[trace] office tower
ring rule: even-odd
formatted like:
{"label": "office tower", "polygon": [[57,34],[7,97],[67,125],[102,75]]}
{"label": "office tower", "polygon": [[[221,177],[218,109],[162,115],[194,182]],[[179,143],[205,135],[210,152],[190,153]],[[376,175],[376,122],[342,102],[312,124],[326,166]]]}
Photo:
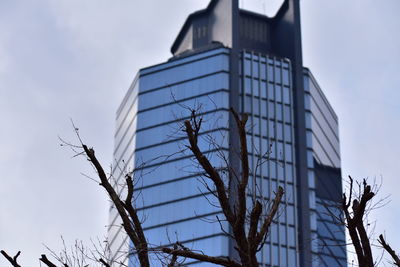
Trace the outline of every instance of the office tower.
{"label": "office tower", "polygon": [[[135,171],[137,196],[135,202],[143,219],[146,237],[153,246],[168,245],[178,240],[188,247],[215,256],[232,256],[235,252],[231,241],[215,220],[216,216],[223,217],[221,210],[210,203],[212,196],[205,193],[198,167],[185,147],[186,138],[178,125],[191,114],[186,107],[198,109],[204,120],[200,146],[215,166],[223,166],[226,162],[219,156],[223,155],[231,165],[240,168],[235,148],[239,141],[229,107],[249,114],[248,133],[251,174],[249,198],[260,197],[268,201],[280,184],[286,190],[281,213],[271,228],[271,232],[258,256],[261,266],[302,266],[346,266],[346,252],[342,246],[345,242],[344,227],[336,225],[328,209],[332,210],[342,193],[338,131],[338,119],[310,71],[302,66],[299,0],[286,0],[273,18],[240,9],[237,0],[212,0],[206,9],[190,14],[172,46],[172,56],[167,62],[140,70],[117,111],[113,175],[116,179],[116,186],[123,183],[124,171]],[[114,258],[125,259],[128,244],[127,237],[120,228],[116,209],[111,206],[110,213],[109,243]],[[188,259],[184,263],[190,266],[211,266]],[[134,255],[129,255],[129,266],[138,266]],[[152,255],[153,266],[161,266],[156,255]],[[228,226],[222,222],[223,227],[229,231]]]}

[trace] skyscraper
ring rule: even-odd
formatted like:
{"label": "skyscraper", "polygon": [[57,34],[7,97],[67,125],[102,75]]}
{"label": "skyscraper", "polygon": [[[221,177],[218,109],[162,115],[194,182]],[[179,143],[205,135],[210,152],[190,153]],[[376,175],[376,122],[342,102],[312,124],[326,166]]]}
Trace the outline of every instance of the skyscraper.
{"label": "skyscraper", "polygon": [[[346,266],[346,253],[342,246],[345,241],[344,228],[335,224],[329,211],[340,198],[342,192],[338,130],[338,119],[310,71],[302,66],[299,0],[286,0],[273,18],[238,8],[238,0],[212,0],[206,9],[193,13],[188,17],[171,48],[172,56],[167,62],[140,70],[128,91],[117,112],[117,124],[115,136],[114,173],[117,188],[125,171],[135,170],[137,194],[135,202],[142,217],[146,236],[152,245],[168,245],[177,239],[187,246],[210,255],[221,256],[233,255],[234,251],[231,241],[217,222],[212,223],[216,216],[223,216],[221,210],[208,202],[202,187],[200,169],[194,164],[191,156],[184,147],[186,141],[179,128],[179,123],[190,116],[186,107],[197,108],[204,119],[203,133],[200,146],[210,158],[213,166],[222,166],[227,163],[216,154],[223,154],[231,166],[240,166],[235,151],[238,139],[229,107],[249,115],[249,126],[248,131],[250,166],[252,170],[249,197],[260,197],[269,200],[280,184],[286,191],[282,212],[274,224],[265,245],[258,255],[259,262],[264,266]],[[109,244],[114,258],[126,257],[127,238],[121,229],[115,208],[110,208]],[[196,266],[210,266],[187,259],[184,264]],[[129,259],[131,267],[136,265],[135,258],[132,254]],[[259,161],[266,161],[258,167]],[[154,263],[159,260],[154,256]]]}

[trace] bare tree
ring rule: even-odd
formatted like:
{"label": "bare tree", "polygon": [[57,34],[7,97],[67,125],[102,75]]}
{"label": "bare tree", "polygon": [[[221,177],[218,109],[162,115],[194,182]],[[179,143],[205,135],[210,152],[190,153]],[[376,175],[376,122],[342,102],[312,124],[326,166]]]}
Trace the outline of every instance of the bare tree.
{"label": "bare tree", "polygon": [[[237,187],[232,191],[222,178],[218,169],[213,166],[207,157],[200,149],[198,145],[200,132],[202,123],[202,118],[198,116],[194,110],[192,110],[191,119],[184,122],[184,129],[189,141],[187,147],[193,154],[199,164],[205,173],[204,176],[214,184],[216,191],[209,191],[217,198],[225,218],[232,230],[232,234],[228,234],[235,242],[235,248],[239,255],[239,260],[228,258],[212,257],[205,255],[192,252],[186,248],[180,247],[172,249],[168,248],[163,248],[163,252],[184,257],[200,260],[224,266],[247,266],[252,267],[259,266],[256,256],[257,252],[262,248],[274,218],[278,211],[279,207],[284,191],[282,187],[279,187],[271,206],[266,216],[260,216],[268,209],[258,200],[255,201],[249,211],[247,208],[247,191],[250,173],[246,134],[246,126],[248,118],[247,113],[240,116],[235,110],[231,109],[234,119],[235,119],[240,141],[240,153],[241,173],[236,173],[232,166],[227,167],[230,179],[237,179]],[[246,231],[246,224],[248,224],[248,231]],[[235,192],[234,196],[229,193]]]}
{"label": "bare tree", "polygon": [[375,193],[371,191],[371,186],[367,184],[366,180],[364,178],[362,185],[359,186],[360,190],[359,194],[355,197],[354,188],[354,180],[349,176],[350,182],[350,189],[347,197],[346,193],[343,194],[341,206],[345,216],[345,225],[347,228],[353,245],[357,256],[358,262],[360,267],[374,267],[374,262],[372,254],[371,244],[365,227],[363,219],[367,210],[367,205],[370,200],[375,196]]}
{"label": "bare tree", "polygon": [[[344,193],[342,197],[341,208],[344,214],[344,218],[343,220],[337,217],[347,228],[351,239],[351,243],[354,248],[359,267],[372,267],[377,265],[379,261],[377,258],[374,258],[372,252],[373,240],[367,232],[367,227],[369,224],[366,217],[371,210],[384,206],[385,199],[381,199],[376,203],[372,205],[372,200],[376,195],[379,188],[377,185],[371,186],[364,178],[362,182],[355,182],[353,178],[349,176],[349,187],[348,194]],[[391,257],[395,266],[400,266],[400,261],[399,257],[396,253],[386,241],[382,234],[379,237],[378,242],[381,246]]]}
{"label": "bare tree", "polygon": [[[254,267],[259,266],[256,255],[260,251],[264,244],[274,219],[278,212],[284,192],[283,188],[279,187],[270,205],[263,204],[262,200],[254,200],[249,210],[247,202],[249,178],[250,176],[249,159],[246,136],[247,114],[240,115],[231,108],[231,112],[235,120],[240,142],[240,149],[239,153],[240,161],[240,167],[226,166],[230,179],[235,179],[234,183],[224,180],[220,174],[220,168],[215,167],[198,146],[203,117],[197,115],[196,110],[191,110],[191,116],[189,120],[184,121],[184,131],[189,143],[186,147],[198,163],[205,178],[210,180],[214,186],[215,190],[208,189],[217,199],[225,218],[217,218],[220,225],[222,220],[226,220],[232,230],[232,234],[223,229],[226,234],[234,240],[239,257],[235,258],[210,256],[188,248],[179,242],[174,243],[173,247],[150,247],[143,230],[142,223],[138,216],[138,212],[133,202],[135,190],[132,173],[126,173],[125,178],[127,192],[126,197],[122,199],[121,194],[111,185],[111,177],[105,171],[96,156],[94,149],[84,144],[78,133],[78,129],[74,126],[75,131],[79,140],[79,145],[74,145],[63,141],[63,144],[69,146],[76,154],[85,156],[94,168],[99,180],[99,185],[105,189],[112,202],[115,206],[122,221],[122,226],[135,247],[133,252],[137,257],[141,267],[150,267],[149,253],[162,253],[169,256],[167,266],[178,266],[178,257],[194,259],[203,262],[207,262],[223,266],[240,267],[238,266]],[[52,256],[65,267],[72,267],[71,263],[66,260],[67,256],[61,257],[51,251]],[[17,259],[20,253],[13,257],[2,251],[2,253],[13,266],[18,266]],[[45,254],[39,259],[47,266],[53,267],[57,266],[48,259]],[[113,265],[106,258],[101,257],[96,260],[105,267]],[[87,255],[81,248],[82,255]],[[235,186],[232,191],[231,184]],[[83,267],[85,262],[81,261]],[[240,173],[235,172],[240,169]]]}

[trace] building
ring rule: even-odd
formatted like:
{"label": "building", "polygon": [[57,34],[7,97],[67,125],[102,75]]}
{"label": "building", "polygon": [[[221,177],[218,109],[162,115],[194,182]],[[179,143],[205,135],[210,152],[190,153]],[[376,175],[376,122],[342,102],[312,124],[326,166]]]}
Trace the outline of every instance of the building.
{"label": "building", "polygon": [[[248,191],[268,199],[280,184],[286,191],[283,212],[273,226],[259,257],[262,266],[302,266],[346,266],[346,252],[341,245],[345,243],[344,228],[335,224],[327,209],[335,205],[342,193],[338,131],[338,119],[310,71],[302,66],[299,0],[286,0],[273,18],[240,9],[237,0],[212,0],[206,9],[190,14],[171,48],[172,56],[168,62],[140,70],[128,91],[117,112],[117,124],[115,136],[114,174],[117,188],[125,171],[135,170],[138,194],[136,202],[144,220],[145,234],[152,245],[163,245],[173,243],[176,239],[190,247],[214,256],[227,256],[233,253],[232,245],[218,223],[206,222],[222,215],[220,209],[209,204],[200,190],[199,171],[184,147],[185,140],[179,128],[179,122],[189,115],[185,107],[199,107],[205,121],[202,147],[216,167],[226,163],[215,153],[215,147],[209,143],[216,144],[231,164],[236,165],[237,161],[232,148],[238,143],[229,112],[230,107],[249,114],[250,165],[252,169],[252,187]],[[115,208],[110,208],[109,244],[114,258],[125,260],[128,243],[119,223]],[[209,266],[188,260],[184,263],[191,266]],[[130,256],[130,265],[135,267],[135,256]],[[266,161],[256,169],[259,159]]]}

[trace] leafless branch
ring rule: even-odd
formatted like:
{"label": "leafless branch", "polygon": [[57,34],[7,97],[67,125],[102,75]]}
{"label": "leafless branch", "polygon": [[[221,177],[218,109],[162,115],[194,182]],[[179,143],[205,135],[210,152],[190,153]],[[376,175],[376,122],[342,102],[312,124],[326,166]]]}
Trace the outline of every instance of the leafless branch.
{"label": "leafless branch", "polygon": [[400,267],[400,259],[398,255],[396,253],[386,241],[382,234],[379,237],[378,241],[389,255],[391,256],[393,260],[395,265]]}
{"label": "leafless branch", "polygon": [[190,251],[191,250],[182,249],[162,248],[162,251],[165,253],[182,257],[194,259],[198,260],[202,262],[207,262],[219,265],[230,267],[241,267],[242,265],[228,258],[220,257],[214,257]]}
{"label": "leafless branch", "polygon": [[[46,266],[51,267],[58,267],[48,259],[45,254],[42,254],[40,259],[38,259],[46,265]],[[67,264],[63,264],[64,267],[68,267],[68,265]]]}
{"label": "leafless branch", "polygon": [[19,250],[16,255],[13,257],[9,256],[4,250],[2,250],[0,251],[3,256],[9,261],[12,266],[16,267],[20,267],[22,266],[18,264],[17,260],[21,253]]}

